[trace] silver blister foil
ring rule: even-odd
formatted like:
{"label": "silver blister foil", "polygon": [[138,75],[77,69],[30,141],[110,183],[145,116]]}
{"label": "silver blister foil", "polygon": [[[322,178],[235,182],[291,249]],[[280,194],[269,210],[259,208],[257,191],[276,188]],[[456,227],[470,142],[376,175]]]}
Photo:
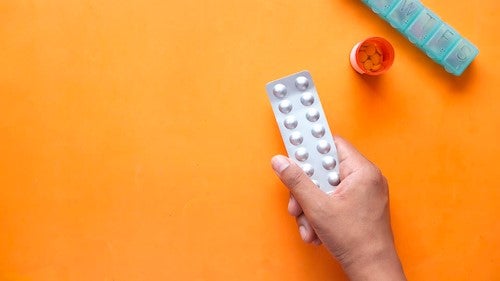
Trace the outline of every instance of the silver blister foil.
{"label": "silver blister foil", "polygon": [[289,157],[298,164],[317,186],[326,193],[332,193],[339,183],[339,169],[337,152],[330,129],[311,75],[308,71],[304,71],[267,83],[266,88],[279,129]]}

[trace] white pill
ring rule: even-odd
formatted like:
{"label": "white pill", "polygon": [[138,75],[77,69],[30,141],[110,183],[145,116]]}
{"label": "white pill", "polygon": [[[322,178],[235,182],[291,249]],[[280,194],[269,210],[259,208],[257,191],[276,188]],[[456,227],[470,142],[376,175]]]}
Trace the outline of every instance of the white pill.
{"label": "white pill", "polygon": [[290,101],[288,100],[285,100],[281,101],[278,107],[279,107],[280,112],[284,113],[285,114],[289,113],[292,109],[292,105]]}
{"label": "white pill", "polygon": [[297,88],[298,89],[302,91],[306,90],[307,89],[309,85],[309,81],[306,77],[302,76],[300,76],[296,78],[295,84]]}
{"label": "white pill", "polygon": [[309,155],[309,154],[305,148],[301,147],[302,148],[297,149],[295,153],[295,158],[300,161],[302,162],[308,159]]}
{"label": "white pill", "polygon": [[312,126],[311,133],[314,137],[319,138],[323,137],[325,134],[325,127],[320,124],[315,124]]}
{"label": "white pill", "polygon": [[304,92],[301,97],[301,103],[305,106],[309,106],[313,104],[314,102],[314,96],[309,92]]}
{"label": "white pill", "polygon": [[337,186],[340,182],[339,174],[336,172],[330,172],[328,176],[328,180],[329,184],[333,186]]}
{"label": "white pill", "polygon": [[296,131],[292,133],[289,138],[290,143],[292,143],[294,145],[298,145],[302,144],[303,140],[303,137],[301,133],[297,131]]}
{"label": "white pill", "polygon": [[320,140],[317,145],[317,149],[319,153],[324,154],[328,153],[330,150],[331,149],[331,145],[325,140]]}
{"label": "white pill", "polygon": [[307,121],[308,119],[310,122],[314,122],[318,120],[320,116],[319,111],[314,108],[309,108],[306,114]]}
{"label": "white pill", "polygon": [[330,156],[325,156],[322,161],[322,166],[327,170],[331,170],[335,168],[336,164],[336,162],[334,158]]}
{"label": "white pill", "polygon": [[288,129],[295,129],[297,127],[298,123],[297,119],[293,116],[288,116],[284,121],[284,126]]}
{"label": "white pill", "polygon": [[303,171],[310,177],[314,174],[314,167],[313,169],[312,165],[305,163],[302,167]]}
{"label": "white pill", "polygon": [[287,89],[285,85],[281,84],[276,84],[273,88],[273,93],[277,98],[281,98],[285,97],[287,93]]}

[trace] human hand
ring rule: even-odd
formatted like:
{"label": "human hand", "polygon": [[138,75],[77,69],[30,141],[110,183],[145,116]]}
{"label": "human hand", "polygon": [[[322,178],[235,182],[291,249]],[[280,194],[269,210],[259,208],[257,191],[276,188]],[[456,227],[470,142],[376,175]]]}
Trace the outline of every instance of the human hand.
{"label": "human hand", "polygon": [[339,261],[350,280],[406,280],[403,270],[394,246],[389,213],[389,198],[387,181],[376,166],[369,161],[352,146],[340,137],[335,137],[335,143],[338,151],[340,176],[341,182],[332,194],[328,195],[319,189],[302,170],[301,168],[288,158],[280,155],[272,158],[272,166],[278,176],[290,191],[290,198],[288,206],[289,213],[296,218],[300,234],[303,240],[308,243],[319,244],[323,243],[332,255]]}

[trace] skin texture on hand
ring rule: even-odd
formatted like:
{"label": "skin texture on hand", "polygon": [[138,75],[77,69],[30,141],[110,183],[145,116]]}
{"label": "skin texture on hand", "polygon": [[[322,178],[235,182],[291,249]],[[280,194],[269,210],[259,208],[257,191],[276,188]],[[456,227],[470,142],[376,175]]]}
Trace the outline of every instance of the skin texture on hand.
{"label": "skin texture on hand", "polygon": [[296,218],[300,235],[305,242],[318,245],[323,243],[332,255],[339,261],[350,280],[406,280],[403,270],[394,246],[392,230],[390,223],[388,186],[386,181],[379,169],[362,155],[351,145],[339,137],[334,137],[339,157],[339,165],[341,182],[335,191],[329,195],[318,189],[301,168],[288,158],[280,155],[273,157],[272,166],[277,175],[290,191],[290,198],[288,206],[289,213]]}

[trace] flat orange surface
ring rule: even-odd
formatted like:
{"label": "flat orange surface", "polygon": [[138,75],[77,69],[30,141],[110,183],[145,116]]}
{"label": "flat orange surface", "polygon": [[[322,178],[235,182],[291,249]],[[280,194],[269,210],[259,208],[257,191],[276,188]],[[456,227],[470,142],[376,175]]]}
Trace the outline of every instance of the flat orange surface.
{"label": "flat orange surface", "polygon": [[[500,86],[499,2],[495,0],[469,1],[424,0],[425,4],[479,47],[480,53],[470,68],[459,79],[445,72],[357,0],[282,1],[274,0],[257,1],[31,0],[0,1],[0,280],[346,280],[340,268],[324,249],[302,244],[294,221],[286,212],[288,193],[270,169],[270,156],[285,152],[264,88],[267,82],[304,69],[311,70],[333,131],[354,143],[365,155],[379,165],[390,182],[392,217],[397,247],[410,280],[500,280],[499,172]],[[368,80],[353,72],[347,58],[353,44],[374,34],[389,39],[396,49],[396,59],[388,74]]]}

